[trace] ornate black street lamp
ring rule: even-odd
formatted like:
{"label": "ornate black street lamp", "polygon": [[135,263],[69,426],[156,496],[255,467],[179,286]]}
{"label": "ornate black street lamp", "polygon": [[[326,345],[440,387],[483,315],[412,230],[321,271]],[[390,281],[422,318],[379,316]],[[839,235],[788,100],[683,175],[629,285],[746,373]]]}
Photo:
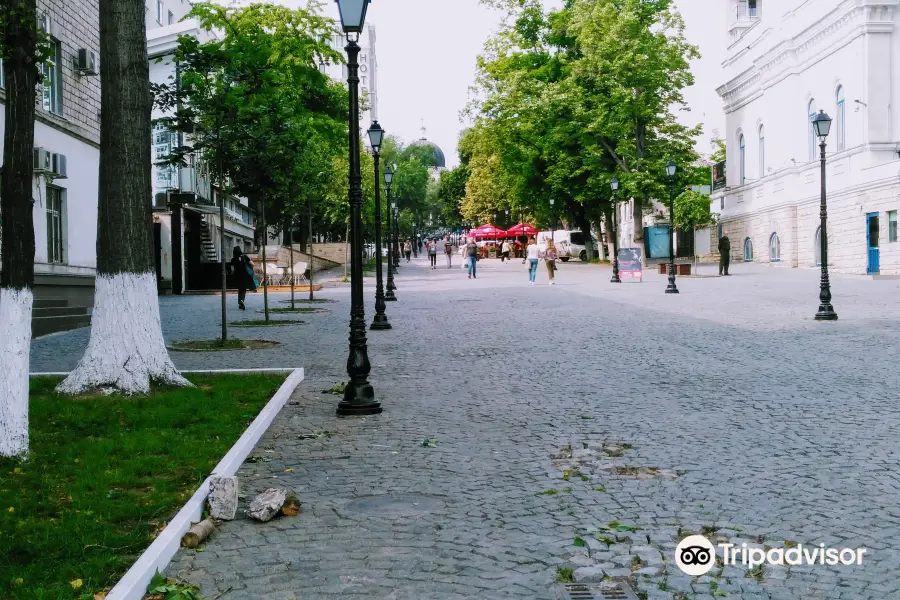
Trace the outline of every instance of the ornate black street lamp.
{"label": "ornate black street lamp", "polygon": [[670,218],[669,235],[669,247],[670,257],[668,279],[668,285],[665,291],[668,294],[675,294],[680,293],[676,285],[674,241],[674,218],[675,178],[677,170],[677,166],[673,161],[669,160],[666,165],[666,171],[668,178],[670,191],[669,214]]}
{"label": "ornate black street lamp", "polygon": [[618,251],[617,238],[618,233],[617,212],[617,204],[616,199],[620,181],[617,177],[613,177],[610,182],[610,186],[612,191],[612,217],[611,222],[612,226],[613,254],[613,274],[610,283],[621,283],[619,271]]}
{"label": "ornate black street lamp", "polygon": [[555,198],[549,198],[549,202],[551,209],[551,241],[553,240],[555,231],[555,227],[556,215],[554,207],[555,202]]}
{"label": "ornate black street lamp", "polygon": [[399,211],[395,200],[391,205],[393,209],[394,221],[394,242],[393,251],[394,269],[399,271],[400,265],[399,259],[400,255],[400,240],[399,217]]}
{"label": "ornate black street lamp", "polygon": [[381,209],[381,179],[379,166],[380,156],[380,150],[385,132],[375,120],[367,132],[372,149],[374,161],[375,185],[375,232],[376,264],[376,286],[375,303],[376,313],[369,329],[376,330],[388,330],[392,327],[385,312],[386,308],[383,283],[383,275],[382,271],[383,265],[381,251],[382,228]]}
{"label": "ornate black street lamp", "polygon": [[821,164],[820,234],[821,263],[820,296],[820,306],[815,316],[815,320],[826,321],[838,320],[838,316],[831,303],[832,298],[828,270],[828,262],[826,184],[826,141],[833,120],[821,109],[819,113],[813,119],[813,125],[816,135],[820,138]]}
{"label": "ornate black street lamp", "polygon": [[[391,205],[392,203],[391,194],[392,180],[396,165],[386,167],[383,173],[386,188],[387,196],[386,210],[388,218],[387,225],[388,230],[385,241],[387,248],[388,268],[387,289],[384,300],[388,301],[398,301],[395,294],[394,275],[392,253],[392,245],[391,241],[392,237]],[[383,248],[379,247],[378,252],[380,256]]]}
{"label": "ornate black street lamp", "polygon": [[357,42],[365,21],[366,10],[370,0],[337,0],[342,26],[347,40],[349,104],[349,192],[350,214],[351,270],[351,311],[349,345],[349,354],[347,362],[349,381],[346,385],[343,398],[337,408],[337,416],[378,414],[382,412],[382,406],[375,398],[374,390],[368,380],[371,367],[368,355],[363,291],[361,206],[362,208],[362,182],[360,158],[359,103],[359,68],[358,57],[361,49]]}

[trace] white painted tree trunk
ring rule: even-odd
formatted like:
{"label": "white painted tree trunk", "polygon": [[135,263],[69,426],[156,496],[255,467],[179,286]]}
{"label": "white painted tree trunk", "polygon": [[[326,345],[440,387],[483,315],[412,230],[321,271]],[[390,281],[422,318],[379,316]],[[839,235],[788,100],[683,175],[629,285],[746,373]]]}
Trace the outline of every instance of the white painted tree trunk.
{"label": "white painted tree trunk", "polygon": [[29,370],[33,295],[31,289],[20,289],[0,288],[0,339],[0,456],[22,456],[28,451],[28,424]]}
{"label": "white painted tree trunk", "polygon": [[151,382],[180,386],[191,386],[189,382],[181,376],[170,359],[162,336],[155,273],[148,272],[143,274],[121,273],[111,276],[101,275],[97,277],[89,346],[75,370],[56,388],[59,393],[78,394],[99,390],[109,393],[144,394],[149,393]]}

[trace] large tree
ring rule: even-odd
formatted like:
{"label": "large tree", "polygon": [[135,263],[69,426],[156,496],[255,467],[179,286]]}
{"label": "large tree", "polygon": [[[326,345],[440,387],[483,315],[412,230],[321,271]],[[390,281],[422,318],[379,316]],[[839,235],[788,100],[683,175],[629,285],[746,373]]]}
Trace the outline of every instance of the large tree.
{"label": "large tree", "polygon": [[60,392],[73,394],[96,390],[132,394],[149,392],[152,382],[173,385],[191,385],[179,374],[168,355],[161,330],[155,270],[152,252],[152,223],[148,208],[151,195],[151,101],[144,4],[133,0],[99,0],[100,33],[101,97],[101,131],[96,288],[90,341],[87,350],[76,368],[57,388]]}
{"label": "large tree", "polygon": [[1,14],[3,68],[6,84],[5,121],[3,163],[0,181],[0,238],[2,242],[0,273],[0,367],[0,456],[16,456],[28,451],[28,386],[33,297],[35,240],[33,221],[33,160],[36,87],[38,80],[38,40],[35,0],[3,0]]}

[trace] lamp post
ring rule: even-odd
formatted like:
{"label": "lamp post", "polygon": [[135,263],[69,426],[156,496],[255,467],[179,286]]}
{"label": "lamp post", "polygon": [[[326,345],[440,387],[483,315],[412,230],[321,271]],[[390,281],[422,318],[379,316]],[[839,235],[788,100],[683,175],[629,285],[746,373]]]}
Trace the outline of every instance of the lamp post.
{"label": "lamp post", "polygon": [[679,290],[677,289],[676,282],[674,252],[674,209],[675,187],[675,178],[677,170],[677,166],[673,161],[669,160],[666,165],[666,171],[669,181],[670,195],[669,210],[670,216],[669,239],[669,247],[670,257],[668,279],[668,285],[665,291],[668,294],[678,294]]}
{"label": "lamp post", "polygon": [[611,222],[612,226],[613,256],[613,274],[610,283],[621,283],[619,271],[617,236],[618,232],[617,219],[617,208],[616,197],[620,182],[617,177],[613,177],[610,182],[610,186],[612,191],[612,217]]}
{"label": "lamp post", "polygon": [[510,227],[509,216],[510,212],[509,209],[507,209],[505,210],[506,228],[509,229]]}
{"label": "lamp post", "polygon": [[554,209],[555,199],[550,197],[549,201],[551,209],[551,242],[554,238],[555,228],[555,211]]}
{"label": "lamp post", "polygon": [[381,404],[375,400],[374,390],[368,380],[371,367],[368,355],[363,291],[361,206],[362,202],[362,182],[360,158],[359,103],[359,68],[358,57],[361,49],[357,42],[365,21],[366,10],[370,0],[337,0],[343,30],[347,39],[349,104],[349,184],[351,263],[351,311],[349,345],[349,355],[347,361],[348,382],[345,387],[343,398],[337,408],[337,416],[378,414],[383,410]]}
{"label": "lamp post", "polygon": [[826,141],[833,120],[821,109],[819,113],[813,119],[813,125],[816,135],[820,138],[821,164],[820,232],[821,266],[820,293],[820,305],[814,320],[825,321],[831,321],[839,319],[831,303],[832,298],[828,271],[827,216],[826,191]]}
{"label": "lamp post", "polygon": [[380,156],[380,148],[383,141],[384,131],[375,119],[367,132],[373,152],[375,180],[375,213],[376,285],[375,304],[376,312],[370,330],[388,330],[392,327],[385,312],[386,308],[382,275],[383,262],[380,249],[382,234],[381,209],[381,199],[380,195],[381,181],[379,166]]}
{"label": "lamp post", "polygon": [[395,200],[391,205],[393,211],[394,225],[393,247],[392,251],[395,271],[398,271],[400,267],[399,260],[399,237],[400,233],[399,226],[399,211]]}
{"label": "lamp post", "polygon": [[[387,226],[388,230],[385,240],[388,251],[388,262],[387,289],[384,300],[389,301],[398,301],[394,292],[396,288],[394,284],[393,269],[393,261],[391,255],[391,245],[390,240],[392,236],[391,215],[391,191],[394,168],[388,166],[383,173],[387,195],[386,211],[388,216]],[[383,248],[379,247],[378,252],[380,257]]]}

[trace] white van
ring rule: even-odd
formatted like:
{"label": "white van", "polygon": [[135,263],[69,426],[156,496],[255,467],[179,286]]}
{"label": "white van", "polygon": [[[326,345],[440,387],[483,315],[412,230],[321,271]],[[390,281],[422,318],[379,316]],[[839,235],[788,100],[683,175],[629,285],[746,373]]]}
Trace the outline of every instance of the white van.
{"label": "white van", "polygon": [[[582,261],[587,261],[587,255],[584,234],[579,230],[572,231],[568,230],[557,230],[552,233],[554,242],[556,246],[558,255],[563,262],[567,262],[571,259],[578,259]],[[547,244],[546,241],[551,237],[551,231],[543,231],[538,233],[536,238],[538,247],[541,252],[545,252]],[[595,240],[591,239],[594,244],[595,252],[598,246]]]}

